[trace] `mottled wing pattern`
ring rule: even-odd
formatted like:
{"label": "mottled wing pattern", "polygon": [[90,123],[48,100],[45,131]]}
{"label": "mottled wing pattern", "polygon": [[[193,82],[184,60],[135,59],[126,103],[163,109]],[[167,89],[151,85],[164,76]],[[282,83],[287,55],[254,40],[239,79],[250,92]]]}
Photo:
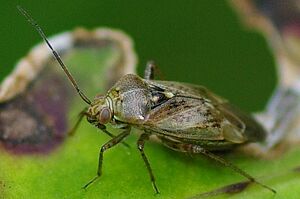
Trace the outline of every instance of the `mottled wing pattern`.
{"label": "mottled wing pattern", "polygon": [[205,100],[187,98],[185,97],[174,97],[157,107],[152,110],[149,114],[147,120],[144,124],[145,126],[149,126],[151,130],[171,136],[190,139],[217,140],[221,140],[224,138],[220,132],[220,124],[222,119],[220,113],[209,106]]}
{"label": "mottled wing pattern", "polygon": [[240,111],[231,105],[224,99],[214,94],[204,87],[183,83],[159,81],[154,81],[149,83],[152,90],[160,90],[160,92],[165,93],[171,92],[175,95],[171,97],[163,103],[151,110],[144,125],[153,131],[166,135],[179,138],[198,140],[224,140],[236,143],[244,143],[248,141],[263,141],[265,133],[262,127],[250,116]]}
{"label": "mottled wing pattern", "polygon": [[192,96],[198,98],[200,97],[208,100],[214,104],[221,104],[226,103],[229,101],[215,94],[209,90],[205,87],[200,85],[196,85],[187,83],[176,82],[170,81],[158,81],[156,80],[154,81],[149,82],[150,86],[152,85],[154,87],[158,87],[162,89],[167,90],[170,92],[174,93],[188,96]]}

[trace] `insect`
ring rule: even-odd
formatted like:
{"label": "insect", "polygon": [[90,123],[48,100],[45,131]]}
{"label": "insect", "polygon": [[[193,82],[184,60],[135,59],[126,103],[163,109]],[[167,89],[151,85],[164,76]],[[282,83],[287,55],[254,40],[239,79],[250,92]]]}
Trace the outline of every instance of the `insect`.
{"label": "insect", "polygon": [[[237,146],[251,142],[257,142],[262,141],[266,138],[266,133],[262,126],[255,121],[251,116],[240,111],[224,99],[216,95],[204,87],[185,83],[154,80],[154,74],[155,66],[153,62],[149,62],[146,67],[144,79],[134,74],[129,74],[124,76],[104,95],[98,95],[91,101],[81,90],[56,51],[52,47],[44,33],[40,27],[22,7],[18,6],[19,10],[35,28],[51,50],[56,59],[77,92],[84,102],[88,104],[87,108],[81,112],[81,116],[75,126],[76,127],[85,115],[89,122],[113,138],[105,143],[100,149],[97,175],[82,188],[86,188],[89,186],[102,175],[102,170],[103,156],[106,151],[120,143],[130,134],[132,126],[143,131],[138,140],[137,145],[150,177],[155,193],[159,192],[150,164],[144,152],[144,144],[152,136],[157,138],[161,143],[167,147],[177,151],[189,153],[196,153],[204,155],[226,166],[255,183],[275,193],[276,191],[266,185],[259,182],[253,177],[241,169],[213,153],[215,151],[231,149]],[[106,130],[106,125],[109,123],[123,132],[115,136]]]}

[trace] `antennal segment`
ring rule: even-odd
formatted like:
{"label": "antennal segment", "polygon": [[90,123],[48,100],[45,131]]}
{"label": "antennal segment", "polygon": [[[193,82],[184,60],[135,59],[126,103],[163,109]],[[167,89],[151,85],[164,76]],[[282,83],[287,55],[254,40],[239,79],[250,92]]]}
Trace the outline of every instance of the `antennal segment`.
{"label": "antennal segment", "polygon": [[41,28],[33,18],[28,14],[26,10],[19,5],[18,4],[17,8],[20,12],[23,16],[24,15],[28,22],[35,28],[46,43],[51,50],[55,58],[58,62],[61,67],[65,73],[75,89],[80,96],[87,104],[91,104],[91,102],[88,98],[79,88],[75,80],[60,57],[59,55],[52,46]]}

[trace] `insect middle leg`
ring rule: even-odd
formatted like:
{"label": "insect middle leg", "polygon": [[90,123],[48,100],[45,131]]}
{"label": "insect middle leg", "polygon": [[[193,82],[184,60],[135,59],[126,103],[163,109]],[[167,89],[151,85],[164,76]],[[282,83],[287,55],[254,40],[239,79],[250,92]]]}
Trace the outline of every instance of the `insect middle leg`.
{"label": "insect middle leg", "polygon": [[[112,138],[113,138],[117,137],[111,133],[107,130],[106,131],[106,126],[104,125],[100,125],[102,126],[97,126],[97,128],[98,128],[104,133]],[[125,147],[130,148],[130,145],[123,141],[120,143],[123,144]]]}
{"label": "insect middle leg", "polygon": [[97,171],[97,175],[91,180],[83,187],[85,189],[101,176],[102,172],[103,155],[105,151],[116,145],[121,142],[124,138],[128,136],[130,133],[131,128],[129,127],[127,127],[124,132],[120,133],[120,134],[113,138],[102,146],[99,153],[98,167]]}
{"label": "insect middle leg", "polygon": [[155,182],[155,178],[152,171],[150,164],[144,152],[144,147],[145,141],[149,139],[149,134],[145,133],[143,134],[142,134],[138,140],[137,145],[143,159],[147,168],[148,172],[150,176],[150,179],[152,183],[154,189],[157,194],[159,193],[159,191],[157,187]]}
{"label": "insect middle leg", "polygon": [[245,177],[251,182],[255,183],[269,190],[274,193],[276,193],[276,191],[270,187],[258,181],[253,177],[249,174],[242,170],[238,167],[222,158],[209,151],[198,145],[193,144],[189,143],[185,143],[178,141],[173,141],[166,138],[162,138],[163,143],[168,147],[174,150],[182,152],[193,153],[198,153],[204,155],[225,166],[230,168],[234,171]]}
{"label": "insect middle leg", "polygon": [[154,78],[154,73],[156,69],[156,65],[155,65],[154,61],[148,61],[146,67],[144,74],[144,79],[151,80],[155,79]]}
{"label": "insect middle leg", "polygon": [[156,65],[154,61],[148,61],[144,72],[144,79],[149,80],[153,80],[155,75],[159,77],[159,79],[164,79],[164,77],[160,70],[159,69]]}

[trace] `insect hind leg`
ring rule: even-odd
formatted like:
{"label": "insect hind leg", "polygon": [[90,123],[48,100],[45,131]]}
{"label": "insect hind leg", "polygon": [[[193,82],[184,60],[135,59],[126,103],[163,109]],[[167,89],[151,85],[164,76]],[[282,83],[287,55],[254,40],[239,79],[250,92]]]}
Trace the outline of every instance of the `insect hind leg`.
{"label": "insect hind leg", "polygon": [[227,161],[219,156],[215,155],[215,154],[210,152],[202,147],[201,146],[189,143],[183,143],[179,141],[173,141],[166,138],[161,139],[165,145],[170,148],[177,151],[197,154],[201,154],[212,159],[213,160],[227,167],[228,167],[237,173],[243,176],[249,180],[249,181],[257,184],[267,189],[275,194],[276,192],[275,190],[268,186],[256,180],[256,179],[246,172],[242,170],[238,167],[228,161]]}
{"label": "insect hind leg", "polygon": [[149,139],[149,134],[145,133],[143,134],[141,134],[140,138],[138,140],[137,145],[143,159],[147,168],[148,172],[150,176],[150,179],[152,183],[154,189],[157,194],[159,194],[159,191],[156,185],[155,178],[152,171],[150,164],[144,152],[144,149],[145,141]]}

